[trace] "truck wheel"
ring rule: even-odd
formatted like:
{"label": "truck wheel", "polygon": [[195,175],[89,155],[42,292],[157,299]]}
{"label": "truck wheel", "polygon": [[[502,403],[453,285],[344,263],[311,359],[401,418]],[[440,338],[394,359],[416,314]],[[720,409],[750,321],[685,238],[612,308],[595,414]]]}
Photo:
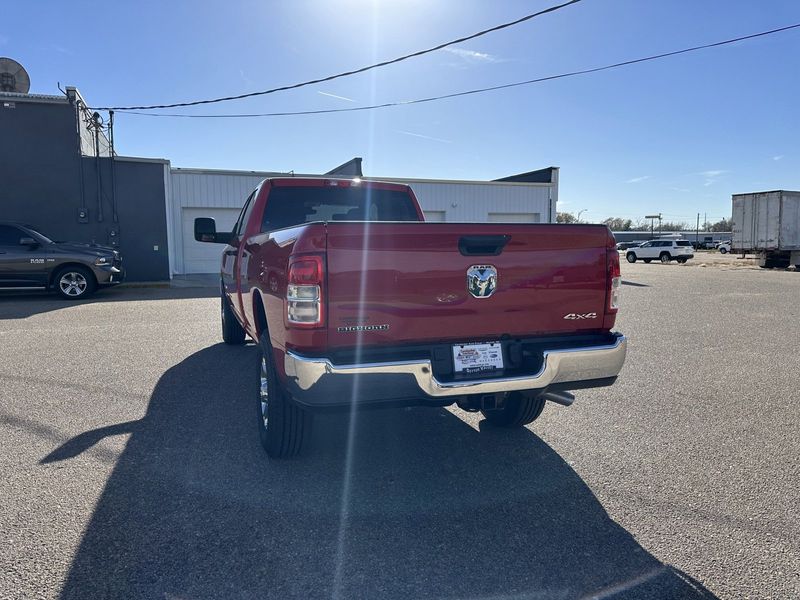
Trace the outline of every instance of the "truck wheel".
{"label": "truck wheel", "polygon": [[671,256],[669,253],[665,252],[661,254],[659,258],[660,258],[661,263],[666,264],[670,262],[671,260]]}
{"label": "truck wheel", "polygon": [[637,258],[635,254],[636,253],[630,252],[626,254],[626,260],[630,263],[635,263],[637,259]]}
{"label": "truck wheel", "polygon": [[311,415],[295,404],[281,385],[274,366],[271,343],[268,335],[264,334],[259,341],[260,351],[257,403],[259,435],[262,446],[271,458],[288,458],[299,454],[311,432]]}
{"label": "truck wheel", "polygon": [[524,426],[533,422],[539,417],[543,410],[545,403],[545,399],[541,396],[526,396],[519,392],[512,392],[509,396],[504,407],[500,409],[490,410],[480,410],[485,419],[494,425],[505,427],[517,427]]}
{"label": "truck wheel", "polygon": [[67,266],[60,270],[55,276],[53,282],[56,290],[62,298],[74,300],[86,297],[92,294],[96,288],[96,284],[94,276],[87,268],[79,266]]}
{"label": "truck wheel", "polygon": [[243,328],[236,318],[229,301],[225,293],[224,294],[224,287],[221,291],[221,320],[223,341],[227,344],[232,345],[240,345],[245,343],[245,332]]}

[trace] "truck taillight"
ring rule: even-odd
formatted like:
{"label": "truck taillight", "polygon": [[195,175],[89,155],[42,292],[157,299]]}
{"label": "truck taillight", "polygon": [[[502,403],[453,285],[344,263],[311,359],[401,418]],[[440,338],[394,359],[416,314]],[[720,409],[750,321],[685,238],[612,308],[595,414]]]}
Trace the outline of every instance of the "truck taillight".
{"label": "truck taillight", "polygon": [[607,284],[608,288],[607,307],[606,313],[612,313],[617,311],[619,306],[619,291],[621,280],[620,260],[618,251],[615,249],[607,249],[607,259],[608,277]]}
{"label": "truck taillight", "polygon": [[319,327],[324,325],[324,316],[323,312],[324,302],[323,294],[324,268],[323,257],[314,255],[291,257],[289,261],[286,299],[288,323],[301,327]]}

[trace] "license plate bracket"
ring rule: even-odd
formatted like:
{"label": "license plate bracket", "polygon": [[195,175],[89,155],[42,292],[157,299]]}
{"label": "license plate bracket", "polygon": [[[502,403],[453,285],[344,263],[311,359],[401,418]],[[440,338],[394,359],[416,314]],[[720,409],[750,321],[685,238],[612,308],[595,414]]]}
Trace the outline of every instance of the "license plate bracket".
{"label": "license plate bracket", "polygon": [[471,374],[491,372],[495,372],[503,369],[504,365],[501,341],[495,342],[486,342],[462,344],[456,344],[452,346],[453,351],[454,369],[454,373]]}

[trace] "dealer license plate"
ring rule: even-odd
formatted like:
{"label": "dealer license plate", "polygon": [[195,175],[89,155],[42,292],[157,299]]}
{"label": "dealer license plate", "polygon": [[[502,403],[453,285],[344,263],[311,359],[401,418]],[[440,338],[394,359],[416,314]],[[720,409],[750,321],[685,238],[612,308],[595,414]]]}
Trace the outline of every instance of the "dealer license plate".
{"label": "dealer license plate", "polygon": [[462,344],[453,346],[454,366],[455,372],[460,373],[475,373],[503,369],[503,364],[502,347],[500,342],[488,342],[484,343]]}

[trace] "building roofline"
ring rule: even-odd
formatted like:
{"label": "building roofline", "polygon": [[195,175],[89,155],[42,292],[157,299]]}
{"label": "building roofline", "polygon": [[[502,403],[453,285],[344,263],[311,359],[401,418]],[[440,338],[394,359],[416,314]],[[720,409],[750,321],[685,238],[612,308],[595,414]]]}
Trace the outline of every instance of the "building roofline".
{"label": "building roofline", "polygon": [[367,176],[361,178],[367,180],[378,180],[390,182],[394,182],[411,183],[415,182],[422,183],[445,183],[494,185],[538,187],[550,187],[555,184],[552,182],[519,182],[495,180],[471,180],[449,179],[413,178],[390,177],[380,176]]}
{"label": "building roofline", "polygon": [[[159,158],[133,157],[129,156],[123,156],[115,155],[113,159],[116,161],[135,162],[148,163],[156,163],[169,165],[170,163],[169,159]],[[108,157],[102,156],[99,158],[110,158]]]}
{"label": "building roofline", "polygon": [[774,189],[776,190],[757,191],[732,194],[732,196],[744,196],[756,194],[781,193],[788,193],[799,194],[800,192],[791,190],[781,189]]}
{"label": "building roofline", "polygon": [[37,94],[25,94],[14,92],[0,92],[0,101],[19,103],[62,104],[69,104],[69,101],[66,96]]}
{"label": "building roofline", "polygon": [[[410,178],[383,176],[361,176],[363,180],[386,182],[388,183],[395,182],[407,184],[414,183],[465,184],[498,186],[502,185],[506,186],[549,187],[556,186],[556,182],[522,182],[495,180],[472,180],[450,179],[416,178]],[[175,174],[201,174],[231,176],[249,176],[265,178],[289,178],[293,177],[302,178],[346,178],[350,177],[324,174],[281,172],[251,171],[243,170],[218,169],[189,167],[171,167],[171,172]],[[556,171],[559,167],[552,167]]]}

